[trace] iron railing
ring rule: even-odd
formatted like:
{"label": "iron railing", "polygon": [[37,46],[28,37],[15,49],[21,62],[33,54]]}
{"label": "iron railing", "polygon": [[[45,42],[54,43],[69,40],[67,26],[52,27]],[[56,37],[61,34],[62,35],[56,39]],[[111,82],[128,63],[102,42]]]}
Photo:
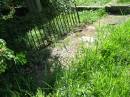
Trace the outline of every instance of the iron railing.
{"label": "iron railing", "polygon": [[61,6],[56,6],[52,3],[49,3],[46,8],[42,13],[37,13],[37,16],[35,13],[35,16],[31,15],[22,18],[18,18],[17,16],[16,20],[14,20],[8,24],[8,31],[10,39],[10,40],[14,46],[18,49],[34,50],[38,50],[47,46],[58,39],[67,34],[71,31],[72,28],[78,24],[79,24],[79,17],[78,13],[74,7],[71,6],[76,6],[74,2],[69,1],[65,0],[62,0],[62,2],[60,2],[56,0],[56,2],[55,0],[56,5],[60,5]]}

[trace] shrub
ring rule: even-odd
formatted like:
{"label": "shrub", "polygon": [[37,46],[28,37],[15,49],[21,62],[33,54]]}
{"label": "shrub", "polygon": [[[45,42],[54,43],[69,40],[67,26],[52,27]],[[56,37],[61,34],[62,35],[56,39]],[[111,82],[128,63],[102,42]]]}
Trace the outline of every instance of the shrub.
{"label": "shrub", "polygon": [[3,72],[5,72],[5,70],[11,68],[12,66],[18,64],[16,65],[20,64],[18,65],[22,64],[21,65],[26,63],[26,59],[24,54],[22,53],[17,54],[15,55],[14,51],[13,51],[8,48],[7,49],[6,42],[4,40],[0,39],[0,74]]}

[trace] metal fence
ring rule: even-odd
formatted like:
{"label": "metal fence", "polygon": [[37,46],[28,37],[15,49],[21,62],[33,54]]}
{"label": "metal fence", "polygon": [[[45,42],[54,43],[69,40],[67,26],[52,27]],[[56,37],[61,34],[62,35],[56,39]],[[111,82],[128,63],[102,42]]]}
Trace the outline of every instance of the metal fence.
{"label": "metal fence", "polygon": [[[42,13],[37,13],[37,16],[36,13],[34,17],[33,13],[31,16],[29,15],[25,17],[21,18],[17,18],[10,23],[8,25],[8,31],[10,39],[11,42],[12,40],[12,45],[16,45],[14,46],[18,49],[34,50],[38,50],[47,46],[58,39],[70,32],[72,28],[78,24],[79,24],[79,17],[78,13],[75,9],[74,6],[76,6],[74,2],[67,1],[63,0],[62,2],[59,2],[56,0],[55,4],[59,5],[61,6],[56,6],[52,3],[49,3],[45,9],[46,9],[46,13],[44,10]],[[43,13],[45,12],[46,14]],[[54,11],[56,12],[53,12]]]}

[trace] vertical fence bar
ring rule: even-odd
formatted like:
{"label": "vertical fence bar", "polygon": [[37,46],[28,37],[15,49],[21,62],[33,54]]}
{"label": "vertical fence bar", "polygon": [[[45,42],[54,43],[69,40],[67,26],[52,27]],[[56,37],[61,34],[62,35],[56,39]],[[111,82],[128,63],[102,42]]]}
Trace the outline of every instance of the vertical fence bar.
{"label": "vertical fence bar", "polygon": [[[31,31],[32,31],[32,29],[29,30],[29,33],[30,35],[29,36],[31,39],[33,43],[33,45],[35,50],[38,50],[37,45],[36,46],[35,37],[33,35]],[[30,31],[31,30],[31,31]]]}
{"label": "vertical fence bar", "polygon": [[71,18],[70,9],[69,11],[67,7],[65,8],[67,8],[68,20],[71,27],[73,24],[73,22]]}
{"label": "vertical fence bar", "polygon": [[[29,49],[33,49],[33,47],[28,36],[29,32],[27,32],[25,36],[26,39],[28,43],[29,47]],[[26,26],[27,31],[28,30],[28,26]]]}
{"label": "vertical fence bar", "polygon": [[[64,30],[64,24],[67,25],[69,25],[65,23],[67,22],[64,22],[64,17],[63,19],[63,24],[61,20],[60,22],[62,23],[62,28],[64,32],[68,30],[67,28],[68,28],[66,25],[65,29],[67,30]],[[63,18],[64,16],[64,12],[65,13],[66,13],[65,8],[65,5],[62,5],[64,8],[64,10],[63,8],[61,12],[56,6],[56,10],[59,10],[61,13]],[[60,5],[61,5],[59,2],[56,3]],[[60,17],[61,19],[61,15],[59,15]],[[68,14],[65,14],[65,16],[66,15]],[[69,14],[68,15],[69,17]],[[71,26],[72,26],[72,25],[71,24]],[[61,29],[61,31],[62,31],[62,30]],[[63,34],[64,34],[64,33],[63,32]]]}
{"label": "vertical fence bar", "polygon": [[74,9],[76,13],[77,16],[76,16],[79,24],[80,22],[80,17],[78,12],[76,8],[76,5],[75,0],[74,1],[74,5],[75,9]]}
{"label": "vertical fence bar", "polygon": [[49,38],[47,33],[48,33],[46,30],[46,29],[45,25],[42,25],[43,32],[44,36],[44,42],[45,46],[48,45]]}
{"label": "vertical fence bar", "polygon": [[39,37],[38,35],[40,42],[40,49],[43,45],[44,46],[43,36],[42,38],[43,34],[42,36],[41,26],[39,27],[38,25],[37,29],[39,33]]}
{"label": "vertical fence bar", "polygon": [[54,22],[56,26],[57,24],[59,36],[57,37],[61,37],[62,35],[62,27],[61,29],[59,22],[58,17],[57,15]]}
{"label": "vertical fence bar", "polygon": [[35,37],[35,42],[37,45],[38,48],[40,44],[41,43],[38,35],[39,34],[41,33],[38,31],[36,26],[35,25],[33,30],[35,34],[36,38]]}

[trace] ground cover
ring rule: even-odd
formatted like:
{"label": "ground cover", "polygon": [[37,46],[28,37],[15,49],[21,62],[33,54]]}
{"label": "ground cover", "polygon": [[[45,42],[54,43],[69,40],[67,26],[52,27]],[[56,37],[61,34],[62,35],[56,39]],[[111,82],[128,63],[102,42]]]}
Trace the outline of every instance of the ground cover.
{"label": "ground cover", "polygon": [[130,3],[130,1],[128,0],[117,0],[117,2],[122,3]]}
{"label": "ground cover", "polygon": [[111,1],[112,0],[76,0],[76,4],[79,5],[103,5]]}
{"label": "ground cover", "polygon": [[94,11],[93,10],[87,11],[85,11],[79,12],[80,19],[81,23],[90,24],[91,24],[101,18],[106,15],[106,14],[105,10],[101,9]]}
{"label": "ground cover", "polygon": [[130,29],[129,27],[130,25],[129,21],[124,24],[113,27],[111,26],[102,27],[99,31],[100,32],[98,40],[96,46],[92,48],[84,48],[82,49],[82,53],[79,53],[78,57],[73,61],[69,69],[64,71],[63,74],[60,79],[56,81],[54,96],[57,97],[64,97],[68,96],[69,97],[102,97],[129,97],[130,93],[130,79],[129,81],[130,73],[130,56],[129,58],[130,48],[129,42],[130,32],[129,34]]}
{"label": "ground cover", "polygon": [[[74,33],[76,34],[69,35],[64,39],[62,38],[63,42],[59,43],[57,48],[61,48],[61,52],[56,49],[55,51],[53,47],[51,50],[47,48],[47,50],[43,50],[43,53],[38,51],[36,58],[31,57],[34,63],[34,60],[37,64],[26,68],[22,71],[19,71],[19,75],[16,71],[17,74],[12,73],[8,79],[3,81],[4,83],[0,80],[2,88],[0,88],[1,93],[0,94],[1,97],[7,96],[8,97],[64,97],[129,97],[130,93],[130,82],[129,78],[130,76],[129,72],[130,68],[130,63],[129,52],[130,47],[129,43],[130,31],[130,23],[128,22],[120,26],[119,27],[120,22],[108,23],[112,26],[107,26],[98,28],[98,32],[99,32],[97,41],[95,42],[95,46],[92,48],[81,47],[85,44],[77,45],[76,42],[79,43],[79,39],[81,41],[82,36],[86,36],[83,34],[89,34],[87,32],[91,33],[92,30],[97,31],[92,24],[94,22],[101,18],[102,16],[107,15],[103,9],[95,11],[87,11],[79,12],[79,16],[82,23],[86,26],[85,33],[80,32]],[[73,52],[77,55],[73,61],[66,66],[70,68],[61,68],[55,67],[58,65],[65,67],[60,60],[60,55],[56,56],[58,51],[63,57],[65,56],[70,62],[69,58],[74,55]],[[39,46],[39,40],[42,40],[39,33],[36,27],[36,33],[34,28],[27,34],[30,40],[35,41]],[[71,16],[65,15],[63,16],[65,17],[59,16],[62,22],[61,24],[58,22],[56,23],[62,25],[63,22],[68,22],[63,20],[63,18],[68,18]],[[68,27],[71,26],[72,20],[68,19],[69,23]],[[45,68],[39,64],[41,60],[45,66]],[[66,30],[64,25],[60,29]],[[73,50],[76,50],[79,49],[79,54]],[[34,40],[29,36],[33,34]],[[106,24],[106,19],[102,25]],[[50,55],[55,52],[54,56]],[[67,63],[66,59],[63,63]],[[56,35],[61,33],[56,32]],[[9,76],[3,75],[7,78]],[[117,24],[119,26],[113,26]],[[36,39],[37,36],[40,39]],[[14,84],[10,84],[11,81]],[[98,25],[100,25],[98,21]],[[50,66],[52,66],[50,70]]]}

